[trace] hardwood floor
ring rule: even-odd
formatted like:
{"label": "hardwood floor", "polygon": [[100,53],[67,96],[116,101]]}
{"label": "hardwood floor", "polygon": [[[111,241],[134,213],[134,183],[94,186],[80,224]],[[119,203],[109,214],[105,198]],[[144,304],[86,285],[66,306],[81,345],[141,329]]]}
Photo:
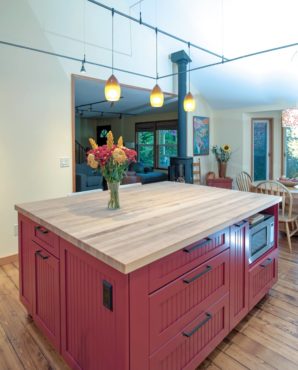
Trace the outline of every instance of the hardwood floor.
{"label": "hardwood floor", "polygon": [[[197,370],[207,369],[212,370],[240,370],[244,369],[259,370],[277,369],[282,370],[298,370],[298,364],[298,238],[293,238],[293,252],[290,253],[284,239],[281,242],[279,264],[279,280],[270,292],[228,336],[206,360],[201,364]],[[18,292],[18,263],[11,263],[0,267],[0,370],[17,370],[21,369],[32,370],[65,370],[70,369],[28,317],[25,309],[19,301]]]}

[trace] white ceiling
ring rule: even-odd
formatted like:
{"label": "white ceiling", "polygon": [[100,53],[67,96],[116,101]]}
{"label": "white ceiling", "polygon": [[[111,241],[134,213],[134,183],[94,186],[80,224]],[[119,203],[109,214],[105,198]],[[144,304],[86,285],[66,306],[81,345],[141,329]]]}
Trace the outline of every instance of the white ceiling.
{"label": "white ceiling", "polygon": [[[125,114],[130,115],[149,114],[153,112],[157,112],[160,113],[177,110],[177,98],[175,95],[165,94],[165,105],[161,108],[152,108],[150,105],[150,90],[136,88],[121,85],[121,99],[117,102],[113,104],[105,100],[104,91],[104,82],[99,80],[93,79],[75,78],[75,106],[78,114],[83,114],[83,117],[87,118],[104,117],[120,117],[120,114],[125,115]],[[90,112],[90,104],[97,102],[97,104],[93,104]]]}
{"label": "white ceiling", "polygon": [[[190,0],[186,1],[182,0],[143,0],[139,2],[132,0],[123,0],[130,8],[130,13],[137,18],[141,9],[143,20],[160,28],[217,53],[228,58],[233,58],[243,55],[267,49],[298,42],[298,0]],[[200,91],[214,109],[233,108],[260,105],[298,105],[298,45],[293,47],[243,59],[221,65],[200,70],[192,73],[192,83],[196,89]],[[171,40],[165,37],[160,37],[159,47],[168,55],[173,52],[182,49],[188,50],[186,45]],[[198,66],[219,61],[218,59],[191,48],[192,67]],[[112,6],[113,1],[105,1],[106,4]],[[164,70],[161,74],[172,72]]]}

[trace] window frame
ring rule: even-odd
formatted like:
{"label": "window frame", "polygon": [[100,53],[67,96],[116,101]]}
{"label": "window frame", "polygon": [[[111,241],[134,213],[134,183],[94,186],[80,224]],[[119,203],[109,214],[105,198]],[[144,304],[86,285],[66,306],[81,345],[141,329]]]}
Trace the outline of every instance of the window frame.
{"label": "window frame", "polygon": [[[178,136],[178,119],[173,120],[154,121],[144,122],[139,122],[135,123],[135,136],[136,150],[138,154],[138,160],[139,158],[139,145],[147,145],[145,144],[138,144],[138,132],[147,131],[154,131],[153,157],[154,169],[167,170],[167,167],[159,167],[159,148],[160,146],[158,142],[158,130],[176,130]],[[177,141],[177,151],[178,149],[178,139]],[[167,146],[164,143],[163,146]]]}

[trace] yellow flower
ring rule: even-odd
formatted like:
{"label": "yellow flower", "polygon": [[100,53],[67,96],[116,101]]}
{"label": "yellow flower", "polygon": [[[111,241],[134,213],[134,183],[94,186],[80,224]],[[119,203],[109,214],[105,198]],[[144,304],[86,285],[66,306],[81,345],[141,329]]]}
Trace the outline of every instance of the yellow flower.
{"label": "yellow flower", "polygon": [[92,148],[93,149],[99,148],[98,147],[98,146],[94,139],[93,138],[89,138],[89,142]]}
{"label": "yellow flower", "polygon": [[121,135],[118,140],[118,147],[121,148],[123,147],[123,139]]}
{"label": "yellow flower", "polygon": [[226,144],[222,146],[223,151],[230,153],[231,151],[231,147],[227,144]]}
{"label": "yellow flower", "polygon": [[114,161],[119,164],[123,164],[127,159],[125,152],[120,148],[116,148],[113,152],[112,156],[113,156]]}
{"label": "yellow flower", "polygon": [[94,155],[92,154],[88,154],[87,161],[88,164],[91,168],[96,169],[97,169],[99,164],[98,163],[95,159]]}
{"label": "yellow flower", "polygon": [[109,131],[107,135],[107,145],[108,149],[112,149],[114,142],[113,134],[112,131]]}

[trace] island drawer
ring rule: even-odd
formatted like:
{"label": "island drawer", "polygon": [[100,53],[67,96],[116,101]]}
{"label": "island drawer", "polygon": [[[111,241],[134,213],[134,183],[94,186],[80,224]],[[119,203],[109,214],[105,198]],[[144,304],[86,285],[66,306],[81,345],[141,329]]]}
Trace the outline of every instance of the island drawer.
{"label": "island drawer", "polygon": [[278,260],[278,250],[274,249],[270,254],[268,254],[253,266],[249,271],[249,309],[252,309],[268,291],[268,290],[277,280],[278,273],[277,268]]}
{"label": "island drawer", "polygon": [[197,317],[205,310],[217,301],[228,292],[229,286],[229,251],[228,249],[210,260],[180,277],[166,286],[151,294],[149,299],[150,325],[150,353],[154,352],[183,329],[186,325]]}
{"label": "island drawer", "polygon": [[229,227],[223,230],[188,246],[153,263],[149,267],[149,286],[150,292],[152,292],[194,268],[194,267],[198,266],[221,252],[229,247]]}
{"label": "island drawer", "polygon": [[229,296],[227,292],[221,299],[204,311],[192,321],[179,331],[179,332],[168,344],[164,346],[150,357],[150,370],[162,370],[166,369],[177,370],[194,370],[224,338],[228,334],[229,328]]}
{"label": "island drawer", "polygon": [[59,239],[58,235],[55,234],[46,228],[34,222],[33,227],[33,240],[42,246],[42,247],[55,256],[59,258]]}

